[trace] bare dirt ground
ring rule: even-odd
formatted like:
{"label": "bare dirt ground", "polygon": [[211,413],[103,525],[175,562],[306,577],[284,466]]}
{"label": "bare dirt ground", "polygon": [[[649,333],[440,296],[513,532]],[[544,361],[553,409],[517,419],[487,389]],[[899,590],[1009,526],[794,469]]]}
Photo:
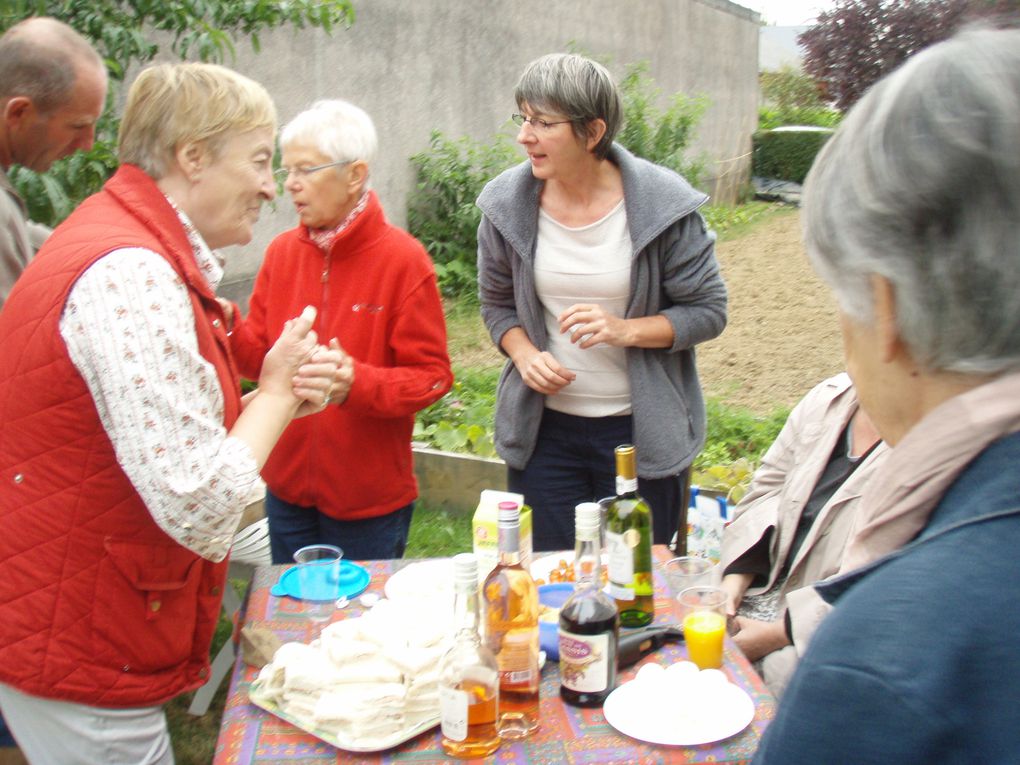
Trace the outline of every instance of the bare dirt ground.
{"label": "bare dirt ground", "polygon": [[[717,253],[729,293],[729,322],[721,337],[698,347],[697,363],[704,391],[728,404],[745,407],[762,416],[770,414],[778,407],[791,407],[819,381],[842,370],[843,361],[834,300],[812,270],[801,245],[798,209],[779,210],[751,225],[744,234],[731,237],[717,245]],[[455,364],[470,366],[500,366],[502,362],[475,313],[465,321],[447,322]]]}
{"label": "bare dirt ground", "polygon": [[720,337],[698,347],[697,364],[705,392],[728,403],[746,407],[759,414],[766,414],[779,406],[793,406],[814,384],[843,369],[842,350],[834,299],[810,268],[801,243],[799,212],[795,209],[775,213],[740,236],[720,243],[716,251],[729,292],[729,323]]}

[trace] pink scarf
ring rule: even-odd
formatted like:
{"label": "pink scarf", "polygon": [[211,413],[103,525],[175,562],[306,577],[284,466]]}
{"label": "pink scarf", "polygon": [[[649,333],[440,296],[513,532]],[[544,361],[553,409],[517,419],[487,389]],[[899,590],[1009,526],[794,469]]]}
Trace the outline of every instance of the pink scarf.
{"label": "pink scarf", "polygon": [[338,236],[351,225],[359,214],[364,210],[367,205],[369,195],[365,191],[351,212],[336,226],[329,229],[308,229],[310,238],[324,253],[328,253],[333,243]]}
{"label": "pink scarf", "polygon": [[841,567],[841,574],[853,570],[901,547],[915,537],[925,526],[939,500],[968,464],[993,441],[1020,430],[1020,373],[1010,373],[950,399],[939,406],[917,423],[895,447],[863,493],[858,520]]}

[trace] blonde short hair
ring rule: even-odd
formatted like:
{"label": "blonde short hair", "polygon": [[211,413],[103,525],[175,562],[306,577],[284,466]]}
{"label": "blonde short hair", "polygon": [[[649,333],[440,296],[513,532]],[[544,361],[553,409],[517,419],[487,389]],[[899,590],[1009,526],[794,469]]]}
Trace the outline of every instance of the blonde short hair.
{"label": "blonde short hair", "polygon": [[228,135],[268,127],[275,128],[277,121],[276,109],[269,94],[262,85],[225,67],[203,63],[179,63],[150,66],[140,73],[129,90],[119,133],[119,158],[122,163],[134,164],[157,180],[167,173],[174,151],[184,142],[206,142],[214,157]]}

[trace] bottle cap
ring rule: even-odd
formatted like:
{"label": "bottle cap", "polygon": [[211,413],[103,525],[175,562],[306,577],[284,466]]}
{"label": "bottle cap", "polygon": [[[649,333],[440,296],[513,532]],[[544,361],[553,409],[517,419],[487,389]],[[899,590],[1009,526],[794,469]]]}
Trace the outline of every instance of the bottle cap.
{"label": "bottle cap", "polygon": [[478,583],[478,567],[477,560],[474,554],[470,553],[461,553],[453,556],[454,582],[455,586],[459,589],[458,585],[465,583],[473,587],[477,587]]}
{"label": "bottle cap", "polygon": [[519,523],[520,515],[520,507],[515,501],[503,501],[498,503],[498,512],[497,516],[499,525],[513,525]]}
{"label": "bottle cap", "polygon": [[590,502],[585,502],[577,505],[575,509],[575,524],[577,528],[593,528],[598,529],[601,524],[602,508],[598,503]]}

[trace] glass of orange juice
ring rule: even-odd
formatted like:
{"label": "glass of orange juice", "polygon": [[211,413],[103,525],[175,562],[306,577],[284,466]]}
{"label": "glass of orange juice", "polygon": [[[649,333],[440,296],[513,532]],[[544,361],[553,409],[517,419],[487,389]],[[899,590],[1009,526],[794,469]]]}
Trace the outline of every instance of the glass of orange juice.
{"label": "glass of orange juice", "polygon": [[677,597],[677,602],[684,615],[682,623],[689,659],[701,669],[720,668],[722,664],[724,639],[726,631],[726,616],[725,609],[727,598],[725,590],[719,587],[701,585],[685,588]]}

